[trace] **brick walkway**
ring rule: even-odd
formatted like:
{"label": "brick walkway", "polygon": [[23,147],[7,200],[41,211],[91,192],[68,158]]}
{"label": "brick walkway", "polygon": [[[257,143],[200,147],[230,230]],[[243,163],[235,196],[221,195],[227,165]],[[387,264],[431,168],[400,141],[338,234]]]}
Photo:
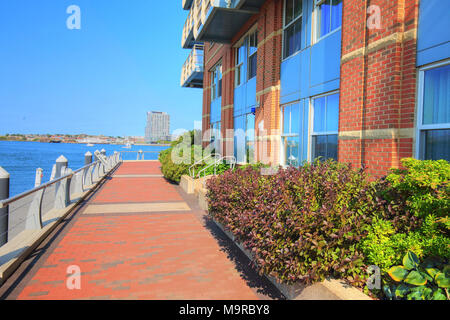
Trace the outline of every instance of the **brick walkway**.
{"label": "brick walkway", "polygon": [[[184,194],[178,186],[170,184],[160,176],[159,162],[125,162],[104,185],[52,235],[50,239],[39,248],[0,289],[0,295],[5,299],[256,299],[281,298],[275,289],[251,269],[246,258],[204,217],[205,213],[198,208],[193,198]],[[78,266],[81,272],[81,289],[67,289],[68,271],[69,266]]]}

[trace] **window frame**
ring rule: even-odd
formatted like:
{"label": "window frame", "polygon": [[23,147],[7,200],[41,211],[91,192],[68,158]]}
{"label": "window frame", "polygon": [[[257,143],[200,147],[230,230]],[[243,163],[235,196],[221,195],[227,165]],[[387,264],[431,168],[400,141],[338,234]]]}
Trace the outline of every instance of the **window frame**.
{"label": "window frame", "polygon": [[[339,94],[339,90],[335,90],[333,91],[327,92],[310,98],[309,107],[309,117],[308,122],[309,120],[308,131],[308,149],[307,154],[308,154],[307,158],[309,162],[313,162],[316,158],[313,158],[313,137],[318,136],[322,136],[337,135],[339,138],[339,126],[337,131],[314,132],[314,101],[317,99],[329,96],[336,94],[340,95]],[[340,97],[339,95],[338,115],[338,127],[339,125],[339,118],[340,112],[339,108],[340,102]],[[339,153],[337,149],[337,158],[339,158]],[[327,103],[328,105],[328,100]]]}
{"label": "window frame", "polygon": [[[242,58],[240,64],[239,61],[239,50],[246,45],[244,40],[239,46],[234,48],[235,52],[235,80],[234,87],[236,88],[242,85],[244,82],[239,82],[238,84],[238,80],[240,81],[244,63],[244,58]],[[237,70],[240,70],[238,74]]]}
{"label": "window frame", "polygon": [[[280,154],[280,163],[283,168],[287,168],[289,165],[287,164],[285,150],[286,148],[285,143],[285,139],[289,138],[294,137],[298,138],[299,148],[300,146],[300,132],[292,134],[293,133],[285,134],[284,131],[284,114],[285,108],[294,105],[298,105],[298,106],[300,110],[300,106],[301,100],[297,100],[280,106],[281,110],[280,115],[280,129],[281,127],[280,134],[280,149],[281,147]],[[291,112],[290,114],[290,119],[289,124],[290,130],[292,126],[292,121]],[[297,120],[300,121],[300,118]]]}
{"label": "window frame", "polygon": [[[319,26],[318,21],[319,23],[319,7],[323,4],[324,4],[325,0],[320,4],[318,6],[314,1],[313,8],[313,21],[311,30],[312,34],[311,38],[312,40],[312,45],[319,42],[323,39],[331,35],[340,30],[341,30],[342,26],[342,11],[341,14],[341,22],[340,26],[322,36],[318,35],[320,34],[318,30]],[[336,0],[332,0],[330,1],[334,1]],[[330,16],[331,18],[331,13]]]}
{"label": "window frame", "polygon": [[418,71],[417,100],[415,128],[415,150],[414,154],[417,159],[425,159],[425,142],[421,140],[423,140],[423,132],[428,131],[447,129],[450,129],[450,123],[428,124],[423,124],[424,100],[424,87],[425,73],[426,71],[445,66],[450,64],[450,59],[448,59],[443,61],[432,63],[428,65],[421,67]]}
{"label": "window frame", "polygon": [[[283,9],[283,21],[282,42],[282,51],[281,53],[282,57],[282,61],[283,61],[292,57],[299,53],[302,49],[302,43],[303,35],[302,37],[303,29],[303,1],[305,0],[301,0],[301,2],[302,8],[301,13],[298,17],[294,18],[286,26],[286,7],[287,1],[296,1],[294,0],[284,0]],[[290,55],[285,57],[286,41],[285,36],[286,32],[286,28],[287,29],[293,25],[298,19],[302,19],[300,26],[300,49]]]}
{"label": "window frame", "polygon": [[[220,60],[215,66],[210,69],[211,81],[211,101],[213,101],[221,97],[222,95],[222,70],[221,72],[222,64]],[[220,70],[220,76],[221,74],[220,80],[218,76]]]}
{"label": "window frame", "polygon": [[[255,70],[255,75],[251,77],[250,76],[250,68],[251,64],[250,63],[250,59],[255,55],[257,60],[258,47],[258,32],[259,31],[255,30],[246,36],[247,40],[247,82],[257,76],[257,70]],[[250,41],[252,36],[254,36],[255,44],[255,46],[254,46],[256,49],[254,53],[250,54],[250,50],[251,46]],[[256,69],[257,67],[257,61],[256,62]]]}

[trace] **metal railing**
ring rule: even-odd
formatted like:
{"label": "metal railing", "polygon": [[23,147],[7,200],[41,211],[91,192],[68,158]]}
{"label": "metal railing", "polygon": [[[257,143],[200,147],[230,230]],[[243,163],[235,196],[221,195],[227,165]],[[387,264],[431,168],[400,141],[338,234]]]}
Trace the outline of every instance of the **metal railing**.
{"label": "metal railing", "polygon": [[180,82],[181,86],[190,86],[186,82],[191,76],[194,72],[203,73],[203,54],[204,46],[197,44],[193,48],[182,67],[181,80]]}
{"label": "metal railing", "polygon": [[205,175],[206,170],[207,170],[213,166],[214,166],[214,175],[216,175],[216,171],[217,165],[218,165],[222,163],[226,160],[228,160],[231,169],[234,169],[236,164],[236,158],[233,156],[224,156],[217,159],[212,163],[205,167],[200,170],[197,175],[197,178],[202,178],[201,174],[203,173],[203,178]]}
{"label": "metal railing", "polygon": [[205,157],[200,160],[196,161],[194,164],[189,167],[189,175],[193,178],[195,178],[195,166],[200,165],[198,164],[206,163],[206,159],[207,160],[211,158],[214,158],[214,161],[222,157],[221,154],[216,153],[212,153]]}
{"label": "metal railing", "polygon": [[106,156],[96,151],[95,155],[98,160],[87,165],[75,171],[73,171],[66,166],[62,166],[57,174],[60,176],[52,180],[20,194],[0,201],[0,208],[2,212],[0,219],[8,219],[7,230],[0,230],[0,237],[7,235],[6,241],[9,242],[16,236],[25,230],[40,230],[47,224],[57,219],[62,215],[62,211],[80,198],[84,192],[91,188],[118,165],[120,161],[119,153],[117,152],[110,156]]}

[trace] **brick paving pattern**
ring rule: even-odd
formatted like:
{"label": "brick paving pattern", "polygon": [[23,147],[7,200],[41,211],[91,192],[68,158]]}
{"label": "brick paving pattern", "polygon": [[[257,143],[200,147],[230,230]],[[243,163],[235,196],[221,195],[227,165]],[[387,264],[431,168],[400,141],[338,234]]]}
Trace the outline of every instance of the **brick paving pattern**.
{"label": "brick paving pattern", "polygon": [[[32,274],[12,291],[17,299],[212,299],[258,299],[258,295],[236,268],[235,262],[231,260],[193,210],[177,212],[152,212],[130,213],[125,212],[101,214],[83,214],[83,210],[92,206],[99,206],[103,203],[184,202],[177,188],[159,177],[143,178],[117,178],[113,176],[75,216],[70,228],[60,235],[45,259],[37,263]],[[124,162],[114,174],[160,174],[159,162]],[[81,273],[81,289],[68,289],[67,282],[71,280],[67,268],[74,265],[79,266]]]}

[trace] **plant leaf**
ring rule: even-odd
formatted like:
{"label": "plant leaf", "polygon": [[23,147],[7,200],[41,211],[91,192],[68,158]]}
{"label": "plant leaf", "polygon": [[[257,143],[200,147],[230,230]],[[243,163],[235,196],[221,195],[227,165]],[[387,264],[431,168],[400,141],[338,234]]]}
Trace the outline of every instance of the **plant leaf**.
{"label": "plant leaf", "polygon": [[435,291],[432,297],[433,300],[447,300],[447,298],[445,294],[443,294],[441,289]]}
{"label": "plant leaf", "polygon": [[402,298],[406,296],[410,290],[410,288],[405,284],[401,284],[395,289],[395,293],[396,297],[398,297]]}
{"label": "plant leaf", "polygon": [[426,278],[419,272],[414,270],[410,272],[404,280],[404,282],[412,285],[419,286],[425,285],[427,282]]}
{"label": "plant leaf", "polygon": [[450,286],[450,278],[448,277],[443,273],[438,273],[435,277],[435,281],[437,285],[441,288],[449,288]]}
{"label": "plant leaf", "polygon": [[419,286],[421,287],[416,287],[412,289],[410,294],[408,294],[407,299],[410,300],[423,300],[423,289],[426,287],[422,286]]}
{"label": "plant leaf", "polygon": [[408,251],[408,253],[404,256],[403,260],[403,264],[406,269],[411,270],[417,268],[419,264],[419,260],[417,256],[414,252],[410,251]]}
{"label": "plant leaf", "polygon": [[392,300],[394,296],[391,288],[389,285],[384,285],[382,289],[383,289],[383,292],[385,295],[389,300]]}
{"label": "plant leaf", "polygon": [[394,280],[398,282],[399,282],[405,279],[408,274],[408,270],[401,266],[393,266],[395,267],[391,267],[388,271],[389,276]]}
{"label": "plant leaf", "polygon": [[440,270],[435,268],[427,268],[425,269],[428,274],[434,279],[436,274],[440,273]]}

